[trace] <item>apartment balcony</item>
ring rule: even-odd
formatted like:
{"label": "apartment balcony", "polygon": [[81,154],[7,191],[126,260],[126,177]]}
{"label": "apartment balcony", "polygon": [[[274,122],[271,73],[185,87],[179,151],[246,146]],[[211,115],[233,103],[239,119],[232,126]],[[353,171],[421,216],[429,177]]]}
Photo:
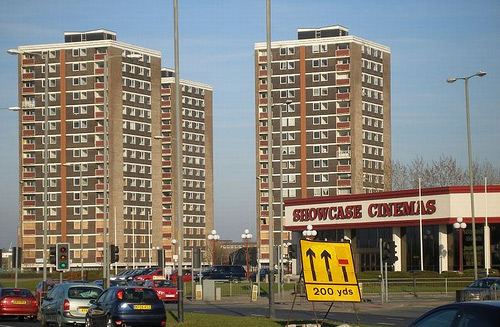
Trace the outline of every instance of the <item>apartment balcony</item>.
{"label": "apartment balcony", "polygon": [[104,199],[102,198],[97,198],[95,201],[95,203],[99,205],[103,205],[104,203]]}
{"label": "apartment balcony", "polygon": [[167,119],[171,118],[171,113],[169,112],[165,113],[162,113],[161,116],[162,119]]}
{"label": "apartment balcony", "polygon": [[171,89],[169,88],[164,88],[166,89],[161,89],[161,93],[163,96],[163,94],[167,95],[171,94]]}
{"label": "apartment balcony", "polygon": [[348,64],[337,64],[336,67],[336,71],[348,71],[350,69],[350,65]]}
{"label": "apartment balcony", "polygon": [[348,49],[339,49],[335,51],[335,56],[340,57],[350,56],[350,50]]}
{"label": "apartment balcony", "polygon": [[22,132],[22,136],[25,137],[34,136],[35,134],[35,130],[30,130],[30,129],[28,130],[23,130]]}
{"label": "apartment balcony", "polygon": [[23,179],[30,179],[35,178],[35,173],[33,172],[23,172],[22,177],[23,175]]}
{"label": "apartment balcony", "polygon": [[260,230],[264,231],[268,231],[269,229],[269,225],[265,224],[263,224],[260,226]]}
{"label": "apartment balcony", "polygon": [[166,185],[162,185],[162,190],[167,191],[171,190],[172,189],[172,185],[170,184],[164,184]]}
{"label": "apartment balcony", "polygon": [[269,157],[267,154],[265,155],[260,155],[260,161],[268,161]]}
{"label": "apartment balcony", "polygon": [[100,148],[104,147],[104,141],[102,140],[96,140],[95,142],[95,146],[97,147],[101,147]]}
{"label": "apartment balcony", "polygon": [[261,63],[267,62],[267,56],[259,56],[258,58],[258,62]]}
{"label": "apartment balcony", "polygon": [[267,175],[268,173],[268,169],[260,169],[260,174],[263,175]]}
{"label": "apartment balcony", "polygon": [[96,126],[95,129],[95,133],[104,133],[104,127],[102,126]]}
{"label": "apartment balcony", "polygon": [[339,114],[350,114],[350,108],[348,107],[339,107],[338,109],[337,107],[336,113]]}
{"label": "apartment balcony", "polygon": [[263,133],[268,132],[268,127],[266,126],[262,126],[259,128],[259,132]]}
{"label": "apartment balcony", "polygon": [[104,176],[104,169],[95,169],[95,175],[98,176]]}
{"label": "apartment balcony", "polygon": [[350,127],[350,122],[348,121],[346,122],[337,122],[336,127],[338,129],[349,129]]}
{"label": "apartment balcony", "polygon": [[350,79],[337,79],[336,81],[336,85],[339,86],[349,85],[350,83]]}
{"label": "apartment balcony", "polygon": [[99,118],[103,119],[104,117],[104,112],[99,111],[95,111],[94,116],[96,117],[94,118]]}
{"label": "apartment balcony", "polygon": [[23,87],[22,90],[22,94],[33,94],[35,92],[35,88],[33,87]]}
{"label": "apartment balcony", "polygon": [[163,100],[165,101],[161,101],[161,106],[163,107],[167,107],[171,106],[171,101],[169,100]]}
{"label": "apartment balcony", "polygon": [[96,53],[98,54],[94,54],[94,60],[104,60],[107,54],[108,53]]}
{"label": "apartment balcony", "polygon": [[172,161],[168,160],[164,160],[162,163],[162,167],[171,167],[172,165]]}
{"label": "apartment balcony", "polygon": [[36,191],[36,188],[33,186],[26,186],[22,188],[22,192],[25,193],[32,193]]}
{"label": "apartment balcony", "polygon": [[266,91],[267,89],[267,85],[265,84],[260,84],[259,86],[259,90],[262,91]]}
{"label": "apartment balcony", "polygon": [[100,104],[104,104],[104,97],[95,97],[95,103]]}
{"label": "apartment balcony", "polygon": [[22,104],[22,108],[28,109],[29,108],[34,108],[35,106],[35,102],[33,101],[23,101]]}
{"label": "apartment balcony", "polygon": [[36,160],[35,162],[35,158],[23,158],[23,165],[30,165],[35,164]]}
{"label": "apartment balcony", "polygon": [[22,75],[22,79],[25,80],[30,80],[35,78],[35,74],[33,73],[23,73]]}
{"label": "apartment balcony", "polygon": [[25,235],[35,235],[36,233],[35,229],[25,229],[24,232]]}
{"label": "apartment balcony", "polygon": [[268,103],[267,98],[262,98],[260,99],[259,100],[259,104],[262,105],[266,104]]}
{"label": "apartment balcony", "polygon": [[165,124],[163,125],[162,126],[162,130],[167,131],[172,130],[172,126],[169,124]]}
{"label": "apartment balcony", "polygon": [[167,149],[162,149],[162,155],[170,155],[172,151],[172,149],[170,148],[165,148]]}
{"label": "apartment balcony", "polygon": [[260,216],[263,217],[269,217],[269,212],[267,211],[261,211]]}
{"label": "apartment balcony", "polygon": [[22,117],[22,121],[25,122],[31,122],[35,121],[35,116],[33,115],[23,115]]}
{"label": "apartment balcony", "polygon": [[261,189],[268,189],[269,187],[269,183],[261,183],[260,186]]}
{"label": "apartment balcony", "polygon": [[350,96],[350,93],[337,93],[336,95],[336,99],[339,100],[349,100]]}
{"label": "apartment balcony", "polygon": [[94,84],[94,88],[97,89],[104,89],[104,82],[95,82]]}
{"label": "apartment balcony", "polygon": [[27,201],[23,201],[23,207],[31,207],[35,206],[36,202],[37,201],[31,200],[25,200]]}
{"label": "apartment balcony", "polygon": [[347,150],[341,150],[337,151],[337,157],[340,158],[350,158],[351,156],[351,151]]}
{"label": "apartment balcony", "polygon": [[162,212],[162,214],[166,215],[171,214],[172,214],[172,210],[170,209],[163,209]]}
{"label": "apartment balcony", "polygon": [[36,220],[36,216],[34,215],[24,215],[23,217],[23,221],[34,221]]}
{"label": "apartment balcony", "polygon": [[351,170],[351,166],[349,165],[337,165],[337,172],[350,172]]}
{"label": "apartment balcony", "polygon": [[261,197],[260,200],[261,203],[268,203],[269,202],[269,198],[267,197]]}
{"label": "apartment balcony", "polygon": [[104,68],[95,68],[94,71],[94,75],[104,75]]}
{"label": "apartment balcony", "polygon": [[259,72],[259,76],[267,76],[267,70],[262,70],[260,71]]}
{"label": "apartment balcony", "polygon": [[268,118],[268,114],[266,113],[260,113],[259,115],[259,119],[267,119]]}
{"label": "apartment balcony", "polygon": [[[169,172],[165,173],[162,173],[162,178],[166,179],[170,179],[172,178],[172,174]],[[168,185],[169,187],[172,185]]]}
{"label": "apartment balcony", "polygon": [[102,155],[95,155],[95,161],[100,162],[104,162],[104,156]]}
{"label": "apartment balcony", "polygon": [[172,197],[163,197],[162,200],[162,202],[172,202]]}
{"label": "apartment balcony", "polygon": [[171,141],[171,137],[163,137],[162,142],[163,143],[170,143]]}
{"label": "apartment balcony", "polygon": [[268,145],[268,141],[259,141],[259,147],[267,147]]}
{"label": "apartment balcony", "polygon": [[100,183],[99,183],[95,185],[95,190],[104,190],[104,184]]}
{"label": "apartment balcony", "polygon": [[33,144],[23,144],[22,148],[24,152],[25,151],[31,151],[35,150],[35,145]]}
{"label": "apartment balcony", "polygon": [[35,59],[33,58],[27,58],[22,60],[22,64],[23,66],[26,65],[34,65],[35,63]]}
{"label": "apartment balcony", "polygon": [[337,181],[337,185],[340,186],[351,186],[351,180],[349,179],[340,179]]}
{"label": "apartment balcony", "polygon": [[350,136],[339,136],[336,141],[338,142],[336,143],[349,144],[351,143],[351,139]]}

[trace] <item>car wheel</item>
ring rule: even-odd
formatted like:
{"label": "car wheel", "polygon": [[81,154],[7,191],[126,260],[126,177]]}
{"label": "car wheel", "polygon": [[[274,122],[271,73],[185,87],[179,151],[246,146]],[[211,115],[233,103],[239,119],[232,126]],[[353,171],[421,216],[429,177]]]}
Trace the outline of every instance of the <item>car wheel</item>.
{"label": "car wheel", "polygon": [[107,320],[106,327],[115,327],[115,325],[112,320],[111,317],[108,317]]}
{"label": "car wheel", "polygon": [[23,316],[18,316],[18,321],[23,321],[25,317]]}
{"label": "car wheel", "polygon": [[41,325],[43,327],[48,327],[48,325],[44,314],[43,313],[40,315],[40,319]]}

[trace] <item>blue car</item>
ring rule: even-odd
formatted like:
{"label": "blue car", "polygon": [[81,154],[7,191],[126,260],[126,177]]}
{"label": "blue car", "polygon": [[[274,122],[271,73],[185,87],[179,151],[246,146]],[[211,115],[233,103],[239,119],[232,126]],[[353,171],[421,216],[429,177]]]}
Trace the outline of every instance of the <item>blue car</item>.
{"label": "blue car", "polygon": [[97,299],[92,301],[85,318],[85,327],[138,326],[149,326],[154,327],[166,326],[166,311],[163,303],[158,297],[153,289],[138,287],[111,287],[101,294]]}

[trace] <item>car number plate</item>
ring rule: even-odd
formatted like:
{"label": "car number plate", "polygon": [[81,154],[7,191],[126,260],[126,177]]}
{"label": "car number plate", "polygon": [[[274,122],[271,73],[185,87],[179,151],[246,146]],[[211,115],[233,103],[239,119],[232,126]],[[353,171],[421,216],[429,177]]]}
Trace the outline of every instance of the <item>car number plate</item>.
{"label": "car number plate", "polygon": [[27,304],[27,301],[21,300],[14,300],[13,299],[12,304]]}
{"label": "car number plate", "polygon": [[135,305],[133,306],[134,310],[151,310],[151,305]]}
{"label": "car number plate", "polygon": [[82,313],[87,313],[88,312],[88,308],[79,308],[79,312]]}

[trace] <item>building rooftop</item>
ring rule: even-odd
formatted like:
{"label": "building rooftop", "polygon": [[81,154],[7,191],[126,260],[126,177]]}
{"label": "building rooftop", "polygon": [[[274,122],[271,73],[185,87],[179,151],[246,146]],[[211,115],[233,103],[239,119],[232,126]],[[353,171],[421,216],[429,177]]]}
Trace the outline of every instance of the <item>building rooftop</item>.
{"label": "building rooftop", "polygon": [[309,39],[320,38],[331,37],[348,36],[348,28],[338,25],[329,26],[317,28],[298,28],[298,39]]}
{"label": "building rooftop", "polygon": [[83,42],[87,41],[106,40],[116,40],[116,33],[112,31],[104,29],[99,29],[95,30],[86,31],[68,32],[64,32],[64,38],[66,43],[73,42]]}

